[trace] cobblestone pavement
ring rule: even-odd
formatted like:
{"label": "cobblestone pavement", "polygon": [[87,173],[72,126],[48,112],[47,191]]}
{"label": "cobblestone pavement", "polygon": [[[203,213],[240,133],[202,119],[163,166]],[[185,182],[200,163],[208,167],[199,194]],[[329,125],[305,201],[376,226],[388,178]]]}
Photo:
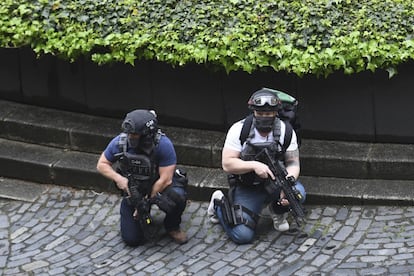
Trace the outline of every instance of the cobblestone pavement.
{"label": "cobblestone pavement", "polygon": [[[269,217],[263,216],[260,222],[257,239],[250,245],[237,245],[227,239],[220,226],[211,224],[205,217],[208,202],[190,201],[184,214],[182,225],[189,235],[189,242],[182,246],[173,243],[160,226],[159,238],[155,243],[133,248],[124,245],[119,236],[119,216],[118,211],[120,200],[118,195],[79,190],[58,186],[49,186],[34,202],[0,199],[0,275],[7,275],[348,275],[414,275],[414,207],[372,206],[308,206],[307,224],[299,230],[281,234],[273,230]],[[164,214],[154,208],[153,213],[157,216],[156,223],[160,224]]]}

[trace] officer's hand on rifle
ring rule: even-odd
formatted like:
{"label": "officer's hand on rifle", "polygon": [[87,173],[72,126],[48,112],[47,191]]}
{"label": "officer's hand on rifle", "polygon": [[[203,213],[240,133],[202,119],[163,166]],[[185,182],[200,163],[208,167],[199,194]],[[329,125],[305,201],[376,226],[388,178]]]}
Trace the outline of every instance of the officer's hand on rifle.
{"label": "officer's hand on rifle", "polygon": [[163,191],[163,186],[162,188],[161,182],[155,182],[152,188],[150,197],[153,198],[157,196],[157,194]]}
{"label": "officer's hand on rifle", "polygon": [[283,189],[280,193],[280,198],[278,202],[278,204],[283,206],[287,206],[289,205],[289,201],[285,198],[285,192],[284,194]]}
{"label": "officer's hand on rifle", "polygon": [[139,216],[138,218],[139,213],[138,215],[138,211],[139,210],[135,209],[133,214],[133,218],[136,220],[138,220]]}
{"label": "officer's hand on rifle", "polygon": [[116,182],[117,187],[121,190],[125,192],[129,195],[130,195],[129,189],[128,186],[128,178],[125,177],[121,175],[120,174],[118,178],[117,178],[115,182]]}
{"label": "officer's hand on rifle", "polygon": [[275,180],[275,176],[274,175],[267,165],[261,162],[257,161],[252,161],[256,163],[254,163],[254,172],[261,178],[267,178],[269,177],[273,180]]}

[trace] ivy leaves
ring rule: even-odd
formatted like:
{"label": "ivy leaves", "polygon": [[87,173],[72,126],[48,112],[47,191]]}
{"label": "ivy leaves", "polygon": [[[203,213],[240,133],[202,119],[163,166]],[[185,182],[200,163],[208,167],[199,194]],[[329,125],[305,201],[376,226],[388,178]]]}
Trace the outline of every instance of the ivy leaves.
{"label": "ivy leaves", "polygon": [[180,0],[20,0],[3,0],[0,4],[0,47],[30,46],[39,54],[50,53],[73,61],[80,56],[88,56],[97,63],[122,62],[133,64],[138,59],[154,59],[176,65],[195,63],[211,65],[229,72],[239,70],[250,72],[262,69],[291,72],[301,76],[308,74],[326,76],[339,69],[348,74],[368,70],[374,71],[380,68],[388,71],[390,76],[396,73],[395,66],[414,57],[414,1],[388,0],[286,0],[271,1],[267,0],[232,0],[226,1],[204,0],[200,1]]}

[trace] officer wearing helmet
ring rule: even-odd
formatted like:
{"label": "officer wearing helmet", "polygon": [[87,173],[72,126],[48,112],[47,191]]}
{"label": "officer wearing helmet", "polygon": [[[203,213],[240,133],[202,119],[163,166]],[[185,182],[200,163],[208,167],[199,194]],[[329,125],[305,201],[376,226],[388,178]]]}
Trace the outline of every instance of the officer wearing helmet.
{"label": "officer wearing helmet", "polygon": [[139,207],[151,208],[152,204],[156,204],[165,212],[164,227],[174,241],[180,244],[187,242],[186,233],[180,229],[181,217],[186,205],[187,196],[186,192],[187,178],[176,167],[177,158],[174,147],[170,139],[159,129],[156,114],[153,110],[138,109],[128,113],[122,123],[123,132],[112,139],[101,155],[97,163],[97,170],[105,177],[112,180],[123,193],[123,197],[120,207],[120,220],[121,236],[125,243],[131,246],[136,246],[142,244],[148,240],[147,229],[142,221],[150,223],[149,218],[143,219],[144,211]]}
{"label": "officer wearing helmet", "polygon": [[[276,160],[282,160],[285,166],[288,175],[298,179],[300,171],[299,153],[297,137],[293,129],[290,141],[284,136],[287,132],[287,126],[278,116],[278,112],[281,108],[281,102],[274,90],[263,88],[252,94],[248,101],[248,107],[253,113],[253,119],[246,141],[241,141],[241,133],[247,117],[233,124],[228,131],[222,152],[222,166],[224,171],[229,174],[228,178],[230,187],[228,195],[224,195],[222,191],[218,190],[213,193],[207,212],[211,222],[221,224],[229,237],[236,243],[243,244],[251,242],[254,238],[259,215],[267,205],[273,221],[273,226],[278,231],[286,231],[290,228],[287,218],[289,201],[285,198],[283,191],[279,191],[271,195],[265,188],[266,179],[275,177],[267,165],[261,162],[256,161],[254,157],[258,148],[268,148],[272,153],[272,157]],[[302,196],[302,203],[307,195],[302,184],[296,181],[295,186]],[[237,217],[229,223],[228,208],[233,208],[233,213]]]}

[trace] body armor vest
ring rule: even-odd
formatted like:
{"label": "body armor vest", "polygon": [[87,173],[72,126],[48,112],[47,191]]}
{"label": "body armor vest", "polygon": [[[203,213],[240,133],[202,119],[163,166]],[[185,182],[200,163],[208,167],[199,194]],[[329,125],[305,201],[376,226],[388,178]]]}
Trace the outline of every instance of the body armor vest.
{"label": "body armor vest", "polygon": [[242,149],[240,158],[243,160],[248,161],[254,160],[257,153],[259,153],[261,149],[266,148],[276,157],[279,159],[282,157],[282,145],[280,144],[281,128],[281,123],[280,119],[276,117],[274,123],[273,128],[273,141],[265,142],[255,142],[253,139],[255,135],[255,120],[253,120],[253,123],[250,129],[250,131],[243,149]]}
{"label": "body armor vest", "polygon": [[[159,177],[158,172],[158,168],[155,162],[155,154],[153,149],[149,154],[144,152],[136,153],[131,153],[127,152],[127,134],[123,133],[120,135],[119,146],[122,150],[120,154],[119,163],[119,171],[121,174],[129,179],[130,184],[134,184],[141,194],[146,195],[151,192],[152,186],[155,181]],[[157,142],[158,144],[159,139],[158,137]]]}
{"label": "body armor vest", "polygon": [[[273,128],[273,140],[266,142],[255,142],[253,139],[255,135],[255,120],[254,120],[250,130],[249,136],[247,138],[244,147],[241,152],[240,158],[245,161],[251,161],[255,160],[256,156],[262,149],[267,148],[271,155],[274,160],[281,160],[283,157],[282,146],[279,140],[281,135],[281,124],[280,119],[276,117],[274,123]],[[256,185],[262,183],[264,180],[260,178],[253,172],[251,172],[241,175],[241,182],[244,184],[252,184]]]}

